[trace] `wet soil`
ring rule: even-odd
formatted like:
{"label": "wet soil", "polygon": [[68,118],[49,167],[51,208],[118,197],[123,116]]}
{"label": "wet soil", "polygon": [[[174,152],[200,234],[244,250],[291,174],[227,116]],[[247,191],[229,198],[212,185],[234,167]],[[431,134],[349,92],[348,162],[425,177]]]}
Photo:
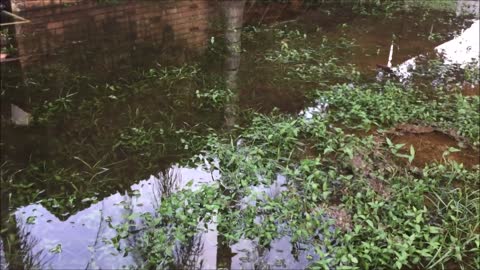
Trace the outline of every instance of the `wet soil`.
{"label": "wet soil", "polygon": [[[422,167],[429,163],[438,162],[443,163],[450,160],[464,164],[467,168],[471,168],[476,165],[480,164],[480,154],[478,151],[471,148],[466,148],[462,149],[459,145],[459,142],[452,137],[439,131],[437,131],[430,127],[422,127],[418,130],[405,131],[401,134],[395,135],[391,138],[393,143],[398,144],[405,144],[402,151],[407,154],[411,146],[413,146],[415,150],[415,156],[412,163],[415,166]],[[460,149],[460,152],[453,152],[443,156],[450,148]]]}
{"label": "wet soil", "polygon": [[339,206],[333,205],[331,206],[324,206],[321,208],[325,209],[326,214],[334,221],[335,226],[344,231],[351,231],[353,226],[352,221],[352,216],[344,209]]}
{"label": "wet soil", "polygon": [[[431,163],[437,162],[444,163],[451,160],[464,164],[468,169],[480,164],[480,152],[466,144],[461,136],[458,135],[454,130],[450,130],[448,133],[431,126],[426,126],[411,124],[400,124],[390,130],[386,131],[387,136],[391,139],[394,144],[405,144],[400,152],[404,154],[409,154],[409,150],[411,145],[415,148],[415,157],[412,163],[414,166],[421,167]],[[385,141],[377,129],[373,128],[367,131],[361,130],[344,128],[345,133],[361,137],[374,136],[375,141],[380,143]],[[356,162],[357,155],[353,161],[354,168],[360,168],[362,162],[360,157],[360,162]],[[450,148],[455,148],[461,151],[451,153],[443,157],[445,153]]]}
{"label": "wet soil", "polygon": [[463,84],[462,89],[462,94],[465,96],[479,96],[480,94],[480,84],[474,84],[466,82],[466,83]]}

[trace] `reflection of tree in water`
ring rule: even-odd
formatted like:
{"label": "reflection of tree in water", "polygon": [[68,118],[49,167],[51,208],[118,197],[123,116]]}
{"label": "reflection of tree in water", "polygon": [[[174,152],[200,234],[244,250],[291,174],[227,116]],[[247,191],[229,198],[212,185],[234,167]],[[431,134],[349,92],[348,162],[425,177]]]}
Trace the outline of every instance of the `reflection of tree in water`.
{"label": "reflection of tree in water", "polygon": [[182,179],[181,180],[181,175],[176,169],[172,168],[159,172],[159,187],[158,192],[155,193],[158,194],[162,197],[167,197],[179,190],[180,186]]}
{"label": "reflection of tree in water", "polygon": [[[241,57],[241,36],[244,17],[243,17],[246,0],[240,1],[226,1],[222,2],[222,11],[224,12],[225,24],[225,42],[227,54],[224,60],[225,78],[226,87],[233,93],[225,107],[225,125],[227,128],[231,128],[236,124],[239,110],[239,103],[238,74],[240,69]],[[217,245],[217,252],[216,256],[217,262],[217,268],[225,268],[229,269],[231,266],[233,254],[227,240],[224,235],[226,232],[222,230],[222,226],[218,226]]]}
{"label": "reflection of tree in water", "polygon": [[204,246],[204,241],[202,235],[204,234],[199,233],[187,241],[183,243],[178,243],[175,247],[174,253],[175,257],[175,262],[174,269],[203,269],[204,260],[199,257],[203,254]]}
{"label": "reflection of tree in water", "polygon": [[227,54],[225,60],[225,79],[227,88],[234,93],[229,102],[225,108],[225,119],[227,127],[233,127],[236,122],[238,111],[238,103],[239,99],[238,90],[238,74],[240,66],[241,54],[241,36],[243,21],[243,16],[245,1],[226,1],[221,4],[225,15],[226,28],[225,29],[225,38]]}
{"label": "reflection of tree in water", "polygon": [[[204,249],[202,234],[198,234],[182,243],[178,242],[175,246],[174,253],[175,260],[173,269],[198,269],[203,267],[203,259],[199,259]],[[166,198],[179,190],[182,184],[182,180],[180,172],[174,168],[169,169],[159,173],[158,188],[154,192],[156,200],[155,201],[155,207],[160,207],[161,203],[161,199]],[[168,226],[167,224],[163,224],[163,226]]]}
{"label": "reflection of tree in water", "polygon": [[41,249],[36,249],[40,251],[34,251],[39,243],[38,239],[32,236],[26,225],[19,219],[17,219],[15,228],[17,232],[10,233],[9,235],[14,237],[7,237],[5,244],[5,248],[8,248],[6,261],[9,262],[8,269],[46,269],[48,264],[54,257],[50,256]]}
{"label": "reflection of tree in water", "polygon": [[22,219],[10,214],[12,197],[7,188],[4,184],[8,181],[12,180],[11,176],[7,177],[8,174],[4,167],[5,163],[1,166],[0,177],[0,183],[2,188],[0,190],[0,211],[1,240],[3,247],[4,257],[0,258],[1,259],[6,259],[0,263],[1,270],[5,267],[5,269],[45,269],[46,267],[53,257],[48,258],[46,257],[50,254],[44,253],[43,249],[39,249],[35,250],[39,243],[39,239],[33,237],[29,229],[29,225],[24,223]]}
{"label": "reflection of tree in water", "polygon": [[[123,251],[128,253],[135,265],[139,266],[143,265],[148,259],[148,255],[142,247],[143,235],[150,226],[143,218],[133,219],[128,218],[134,214],[134,202],[130,196],[124,196],[124,207],[125,211],[123,214],[124,220],[120,223],[125,224],[129,224],[128,229],[129,235],[123,242],[124,246]],[[152,199],[151,201],[154,211],[150,213],[153,219],[160,218],[159,214],[156,210],[162,205],[162,200],[170,196],[180,189],[182,179],[179,171],[174,168],[169,168],[159,172],[157,177],[153,183],[151,193]],[[178,254],[179,259],[177,265],[181,265],[183,262],[192,264],[190,261],[195,262],[202,250],[201,239],[192,239],[185,247],[177,244],[175,254]],[[163,222],[158,227],[168,228],[172,226]],[[193,259],[188,260],[191,256]],[[173,236],[173,232],[170,232]]]}
{"label": "reflection of tree in water", "polygon": [[104,222],[105,221],[104,216],[104,202],[102,202],[102,207],[100,211],[100,219],[99,224],[96,235],[94,243],[92,248],[93,248],[91,259],[90,259],[85,268],[86,269],[91,269],[94,264],[95,266],[95,260],[96,262],[95,256],[95,252],[97,248],[97,245],[99,241],[100,235],[101,235],[103,230],[102,225]]}

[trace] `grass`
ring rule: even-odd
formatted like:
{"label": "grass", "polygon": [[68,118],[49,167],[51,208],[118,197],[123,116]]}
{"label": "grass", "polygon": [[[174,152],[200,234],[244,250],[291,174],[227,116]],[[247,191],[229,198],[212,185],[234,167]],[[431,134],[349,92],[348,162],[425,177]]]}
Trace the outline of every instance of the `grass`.
{"label": "grass", "polygon": [[478,146],[480,142],[480,130],[478,124],[480,120],[477,109],[480,105],[480,100],[478,96],[468,97],[458,94],[452,94],[446,91],[437,90],[438,98],[433,98],[419,91],[407,90],[393,84],[388,84],[384,86],[375,85],[353,88],[347,85],[340,85],[329,91],[317,91],[315,96],[326,99],[335,112],[327,116],[334,122],[339,122],[350,127],[356,128],[369,129],[373,127],[390,127],[398,123],[413,122],[422,122],[429,125],[437,126],[447,129],[454,129],[470,140],[471,144]]}
{"label": "grass", "polygon": [[[287,234],[296,242],[314,241],[320,260],[313,263],[312,268],[327,269],[333,267],[341,269],[389,269],[393,264],[397,269],[416,267],[431,269],[453,262],[469,269],[475,269],[479,262],[467,259],[478,251],[478,220],[475,213],[479,211],[478,168],[469,171],[457,164],[431,164],[420,172],[410,167],[405,168],[392,160],[389,144],[375,142],[372,137],[362,138],[345,134],[340,128],[330,128],[326,119],[315,119],[311,121],[281,116],[257,116],[251,126],[241,132],[242,145],[234,143],[238,138],[225,139],[212,137],[203,156],[221,161],[217,168],[222,176],[219,182],[195,192],[186,190],[164,198],[155,215],[145,217],[149,224],[169,224],[148,231],[137,244],[144,251],[149,265],[170,265],[174,257],[167,256],[157,257],[152,254],[162,249],[165,255],[172,254],[176,241],[185,241],[202,230],[197,224],[212,222],[212,217],[216,217],[218,228],[232,244],[242,238],[258,239],[263,246],[279,236]],[[238,202],[247,197],[252,198],[253,186],[273,184],[278,173],[284,175],[289,179],[287,190],[272,197],[254,197],[255,204],[243,206]],[[343,209],[350,219],[349,225],[338,226],[335,219],[328,214],[335,208]],[[304,140],[314,141],[316,157],[309,158],[301,157]],[[360,167],[354,163],[356,159],[361,159],[364,165]],[[456,181],[457,188],[452,188],[452,181]],[[261,223],[254,222],[260,216]],[[185,209],[180,212],[173,209]]]}

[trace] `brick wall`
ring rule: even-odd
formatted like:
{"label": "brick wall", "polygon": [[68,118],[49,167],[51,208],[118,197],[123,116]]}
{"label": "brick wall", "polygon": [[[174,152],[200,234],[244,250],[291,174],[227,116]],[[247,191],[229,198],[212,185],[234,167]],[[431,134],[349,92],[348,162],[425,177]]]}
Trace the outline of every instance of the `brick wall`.
{"label": "brick wall", "polygon": [[[135,49],[141,46],[149,46],[160,51],[171,48],[176,54],[184,51],[200,51],[204,49],[209,39],[209,21],[217,11],[214,6],[215,2],[205,0],[165,1],[130,1],[124,0],[114,4],[100,4],[96,1],[84,1],[74,5],[56,5],[45,8],[36,8],[26,9],[16,13],[32,22],[15,26],[17,53],[23,66],[27,66],[40,61],[49,61],[61,57],[68,58],[72,61],[86,61],[96,65],[115,66],[120,61],[134,61],[133,56]],[[41,4],[62,2],[60,0],[44,1],[22,0],[36,7]]]}
{"label": "brick wall", "polygon": [[[22,67],[29,66],[42,62],[57,62],[61,56],[72,65],[84,64],[92,67],[104,66],[106,70],[123,63],[129,65],[141,58],[137,52],[148,50],[135,50],[139,47],[148,46],[173,57],[182,58],[186,54],[202,51],[210,38],[209,27],[211,23],[221,17],[222,12],[218,2],[213,0],[120,0],[110,5],[97,0],[11,0],[17,8],[17,14],[31,21],[30,23],[14,26],[17,52]],[[301,1],[293,0],[289,3],[273,3],[248,1],[244,11],[245,24],[269,23],[295,18],[301,8]]]}

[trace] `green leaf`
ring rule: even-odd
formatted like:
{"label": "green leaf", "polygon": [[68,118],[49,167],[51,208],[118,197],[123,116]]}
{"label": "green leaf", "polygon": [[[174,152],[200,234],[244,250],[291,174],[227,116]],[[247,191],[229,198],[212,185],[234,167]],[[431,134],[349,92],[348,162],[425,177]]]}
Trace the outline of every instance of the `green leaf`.
{"label": "green leaf", "polygon": [[366,222],[370,227],[374,228],[374,225],[372,221],[370,220],[366,220]]}
{"label": "green leaf", "polygon": [[387,137],[386,136],[386,141],[389,147],[392,148],[393,146],[393,144],[391,140]]}
{"label": "green leaf", "polygon": [[36,216],[29,216],[26,221],[27,224],[35,224],[36,218]]}
{"label": "green leaf", "polygon": [[414,145],[410,145],[410,155],[408,159],[410,164],[412,162],[415,156],[415,150],[413,146]]}
{"label": "green leaf", "polygon": [[49,250],[49,252],[54,253],[56,253],[57,254],[62,252],[62,248],[61,244],[57,244],[57,245]]}

